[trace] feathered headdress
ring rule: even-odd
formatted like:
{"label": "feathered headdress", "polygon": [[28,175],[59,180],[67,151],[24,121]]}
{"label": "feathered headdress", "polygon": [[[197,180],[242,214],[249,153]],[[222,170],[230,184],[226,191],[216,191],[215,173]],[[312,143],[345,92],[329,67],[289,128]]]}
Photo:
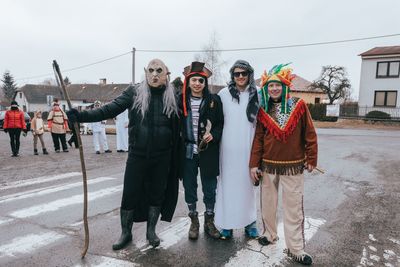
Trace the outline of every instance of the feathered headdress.
{"label": "feathered headdress", "polygon": [[288,113],[288,100],[290,97],[289,92],[292,85],[292,80],[296,77],[292,73],[292,68],[285,67],[292,63],[288,63],[286,64],[282,64],[276,65],[267,73],[265,70],[261,77],[261,108],[262,106],[267,113],[268,109],[268,103],[269,99],[268,88],[268,84],[272,82],[278,82],[282,84],[282,90],[281,113]]}

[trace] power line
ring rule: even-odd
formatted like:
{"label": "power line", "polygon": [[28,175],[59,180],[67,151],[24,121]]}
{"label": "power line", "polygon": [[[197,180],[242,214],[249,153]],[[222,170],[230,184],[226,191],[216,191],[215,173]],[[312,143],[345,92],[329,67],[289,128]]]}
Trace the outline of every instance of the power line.
{"label": "power line", "polygon": [[[400,32],[396,34],[393,34],[376,36],[359,38],[348,39],[332,41],[319,42],[299,44],[272,46],[261,47],[245,48],[220,49],[210,50],[164,50],[142,49],[136,49],[136,52],[141,52],[170,53],[188,53],[211,52],[227,52],[248,51],[267,50],[287,48],[302,47],[314,46],[323,45],[343,43],[354,42],[375,39],[386,38],[391,37],[400,36]],[[63,70],[63,72],[69,72],[85,68],[105,62],[111,60],[130,54],[133,51],[129,51],[118,55],[87,64]],[[16,79],[16,81],[21,80],[28,80],[37,78],[48,77],[53,75],[53,73],[44,74],[38,75]]]}
{"label": "power line", "polygon": [[275,49],[290,48],[297,47],[301,47],[314,46],[331,44],[342,43],[353,42],[367,40],[382,38],[392,37],[396,36],[400,36],[400,33],[394,34],[377,36],[360,38],[349,39],[332,41],[318,42],[313,43],[295,44],[291,45],[271,46],[264,47],[242,48],[225,49],[203,50],[164,50],[136,49],[136,51],[141,52],[158,52],[165,53],[163,52],[170,53],[184,53],[207,52],[226,52],[247,51],[266,50]]}
{"label": "power line", "polygon": [[[63,70],[63,73],[85,68],[108,61],[114,59],[124,56],[131,53],[133,51],[129,51],[122,54],[121,54],[111,57],[101,60],[91,63],[72,68],[66,69]],[[46,77],[54,75],[54,73],[46,73],[48,74],[44,74],[27,77],[16,79],[16,81],[19,80],[27,80],[37,78]]]}

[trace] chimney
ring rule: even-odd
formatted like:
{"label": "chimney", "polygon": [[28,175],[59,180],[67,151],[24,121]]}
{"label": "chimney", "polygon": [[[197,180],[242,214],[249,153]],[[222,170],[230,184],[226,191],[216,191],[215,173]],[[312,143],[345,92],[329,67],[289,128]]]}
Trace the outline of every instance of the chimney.
{"label": "chimney", "polygon": [[101,78],[99,84],[102,85],[106,85],[107,84],[106,79],[107,78]]}

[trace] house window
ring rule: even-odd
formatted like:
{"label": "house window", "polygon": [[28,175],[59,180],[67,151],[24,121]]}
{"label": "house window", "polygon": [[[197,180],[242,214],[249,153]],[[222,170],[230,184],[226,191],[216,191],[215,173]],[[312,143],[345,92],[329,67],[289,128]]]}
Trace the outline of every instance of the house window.
{"label": "house window", "polygon": [[376,78],[394,78],[399,77],[400,73],[400,61],[389,61],[385,62],[377,62],[377,65]]}
{"label": "house window", "polygon": [[375,106],[394,107],[396,107],[397,101],[397,91],[375,91],[374,107]]}
{"label": "house window", "polygon": [[66,109],[66,105],[64,103],[62,106],[63,111],[67,110]]}
{"label": "house window", "polygon": [[26,105],[23,105],[23,111],[26,112],[27,110]]}
{"label": "house window", "polygon": [[23,99],[22,98],[22,93],[20,91],[19,96],[19,98]]}
{"label": "house window", "polygon": [[319,104],[320,103],[320,99],[321,98],[317,97],[315,99],[315,104]]}

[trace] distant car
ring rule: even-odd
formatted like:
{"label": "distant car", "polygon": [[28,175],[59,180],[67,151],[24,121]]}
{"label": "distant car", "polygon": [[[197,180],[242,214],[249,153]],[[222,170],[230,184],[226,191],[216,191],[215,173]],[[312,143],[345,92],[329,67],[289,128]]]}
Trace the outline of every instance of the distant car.
{"label": "distant car", "polygon": [[[24,116],[26,125],[28,131],[30,131],[31,125],[31,119],[28,113],[26,112],[24,112]],[[0,111],[0,129],[3,129],[4,120],[6,111]]]}

